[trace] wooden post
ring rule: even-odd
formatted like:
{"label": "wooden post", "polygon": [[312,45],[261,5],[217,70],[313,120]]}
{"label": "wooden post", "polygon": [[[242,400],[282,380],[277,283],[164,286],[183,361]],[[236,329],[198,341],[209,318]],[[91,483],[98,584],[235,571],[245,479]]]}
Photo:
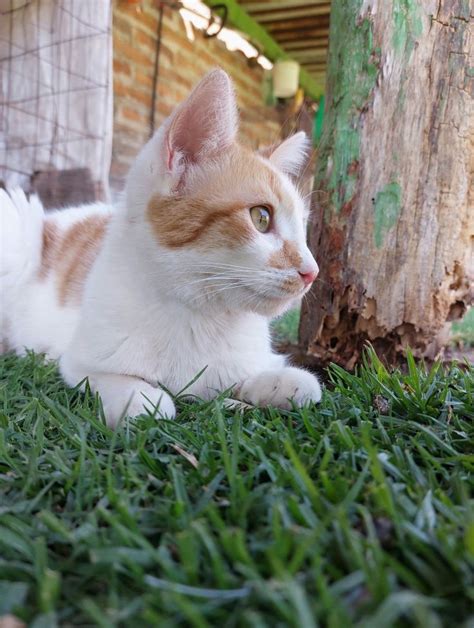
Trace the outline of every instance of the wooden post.
{"label": "wooden post", "polygon": [[322,271],[303,307],[299,336],[305,355],[323,361],[333,360],[349,368],[354,365],[366,340],[370,340],[380,355],[394,362],[408,344],[418,356],[434,357],[443,345],[441,334],[448,320],[459,318],[473,299],[474,205],[474,33],[469,0],[333,0],[332,5],[325,118],[315,182],[314,212],[309,243]]}

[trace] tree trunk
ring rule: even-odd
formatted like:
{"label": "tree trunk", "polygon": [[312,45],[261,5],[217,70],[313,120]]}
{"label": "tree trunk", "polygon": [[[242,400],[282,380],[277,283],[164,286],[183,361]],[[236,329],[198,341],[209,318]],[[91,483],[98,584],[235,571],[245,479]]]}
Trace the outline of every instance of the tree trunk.
{"label": "tree trunk", "polygon": [[370,340],[380,355],[393,362],[409,345],[418,356],[434,357],[441,347],[440,335],[448,321],[460,317],[473,299],[474,201],[473,167],[474,163],[474,71],[472,19],[469,0],[333,0],[332,6],[325,119],[315,180],[314,211],[309,243],[322,272],[303,305],[299,339],[306,355],[352,368],[366,340]]}

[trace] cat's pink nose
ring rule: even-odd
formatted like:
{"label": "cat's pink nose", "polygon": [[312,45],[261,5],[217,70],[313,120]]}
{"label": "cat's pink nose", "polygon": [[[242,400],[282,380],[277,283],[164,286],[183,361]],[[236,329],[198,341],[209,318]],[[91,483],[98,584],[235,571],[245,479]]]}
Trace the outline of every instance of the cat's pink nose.
{"label": "cat's pink nose", "polygon": [[312,271],[304,272],[299,272],[299,274],[303,281],[305,285],[306,286],[307,286],[313,283],[313,282],[316,278],[318,273],[318,270],[310,270]]}

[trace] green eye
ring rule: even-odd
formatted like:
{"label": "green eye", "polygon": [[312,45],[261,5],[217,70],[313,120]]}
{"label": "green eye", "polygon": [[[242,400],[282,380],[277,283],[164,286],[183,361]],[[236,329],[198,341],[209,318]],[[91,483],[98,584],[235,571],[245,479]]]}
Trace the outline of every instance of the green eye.
{"label": "green eye", "polygon": [[263,233],[267,232],[270,227],[271,220],[271,216],[270,212],[268,208],[264,206],[256,206],[251,208],[250,209],[250,215],[253,222],[257,230]]}

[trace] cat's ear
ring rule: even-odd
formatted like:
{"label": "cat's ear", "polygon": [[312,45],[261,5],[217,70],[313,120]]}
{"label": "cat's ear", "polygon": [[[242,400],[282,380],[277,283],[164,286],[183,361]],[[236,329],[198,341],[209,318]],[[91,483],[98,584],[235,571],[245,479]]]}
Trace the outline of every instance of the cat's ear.
{"label": "cat's ear", "polygon": [[165,145],[167,153],[167,163],[169,171],[183,170],[188,163],[198,163],[202,160],[217,155],[233,143],[238,129],[238,119],[236,101],[233,87],[229,77],[223,70],[217,69],[207,75],[196,87],[187,99],[177,109],[171,116],[165,138]]}
{"label": "cat's ear", "polygon": [[289,175],[298,175],[301,169],[306,165],[309,155],[311,144],[305,133],[301,131],[286,139],[277,145],[262,149],[259,152],[265,157],[277,168]]}

